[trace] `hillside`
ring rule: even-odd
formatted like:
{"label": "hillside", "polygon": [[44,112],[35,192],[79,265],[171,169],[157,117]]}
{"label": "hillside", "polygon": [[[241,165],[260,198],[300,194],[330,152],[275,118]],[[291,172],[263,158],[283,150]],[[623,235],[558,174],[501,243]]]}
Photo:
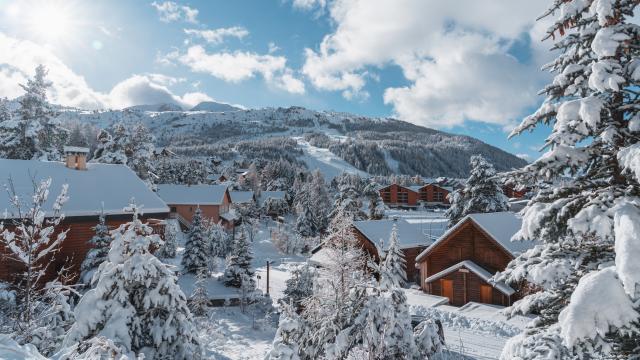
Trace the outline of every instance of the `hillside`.
{"label": "hillside", "polygon": [[[300,107],[251,109],[247,110],[230,107],[231,111],[221,111],[214,105],[215,112],[201,109],[212,108],[210,103],[195,107],[200,111],[149,111],[143,106],[121,110],[91,111],[64,108],[60,110],[60,121],[72,123],[88,123],[105,128],[118,121],[127,123],[142,122],[155,134],[159,146],[172,146],[177,152],[193,155],[212,155],[220,151],[227,151],[240,141],[244,143],[277,137],[295,139],[298,143],[298,150],[283,156],[299,158],[313,168],[319,163],[333,167],[333,172],[347,170],[344,165],[374,175],[405,174],[411,175],[418,174],[428,177],[466,177],[468,173],[468,160],[472,154],[481,154],[490,159],[498,170],[507,170],[523,166],[526,162],[520,158],[468,136],[455,135],[388,118],[371,118],[344,113],[314,111]],[[327,162],[327,154],[332,154],[345,162]]]}

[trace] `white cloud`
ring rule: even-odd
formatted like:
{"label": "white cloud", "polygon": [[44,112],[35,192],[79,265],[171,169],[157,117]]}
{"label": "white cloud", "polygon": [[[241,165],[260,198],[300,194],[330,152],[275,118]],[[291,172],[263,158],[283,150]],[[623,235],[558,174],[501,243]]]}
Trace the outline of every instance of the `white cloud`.
{"label": "white cloud", "polygon": [[95,90],[88,85],[83,77],[75,73],[47,48],[28,41],[19,40],[0,33],[0,97],[16,98],[24,93],[19,84],[24,83],[32,76],[36,66],[43,63],[49,71],[48,77],[52,82],[52,87],[48,93],[49,98],[52,103],[88,109],[111,108],[121,108],[134,105],[162,103],[174,103],[186,108],[191,107],[202,101],[213,100],[208,96],[200,92],[187,93],[181,96],[173,93],[168,87],[187,81],[186,79],[172,77],[161,74],[151,74],[133,75],[117,84],[113,88],[109,93],[103,93]]}
{"label": "white cloud", "polygon": [[268,84],[291,93],[299,94],[304,93],[304,82],[294,77],[292,70],[286,66],[286,58],[282,56],[264,55],[244,51],[209,53],[199,44],[188,48],[184,54],[175,57],[173,53],[168,61],[175,60],[189,67],[193,72],[205,73],[228,82],[237,83],[261,75]]}
{"label": "white cloud", "polygon": [[294,8],[295,8],[303,10],[310,10],[316,8],[318,8],[322,9],[326,6],[327,2],[326,0],[293,0],[292,3]]}
{"label": "white cloud", "polygon": [[522,0],[496,0],[488,2],[473,0],[446,1],[436,0],[335,0],[328,5],[330,15],[336,27],[334,32],[325,36],[318,49],[305,51],[306,60],[302,71],[318,89],[341,92],[348,98],[364,92],[370,67],[399,66],[409,85],[385,89],[384,102],[393,106],[396,115],[411,122],[437,127],[445,127],[461,124],[466,118],[502,125],[510,124],[529,106],[536,102],[535,92],[540,85],[539,59],[547,44],[539,45],[535,38],[530,47],[534,57],[530,63],[523,63],[508,53],[511,45],[527,33],[539,33],[542,28],[534,23],[535,17],[543,11],[547,4]]}
{"label": "white cloud", "polygon": [[197,16],[199,12],[198,10],[185,5],[181,5],[171,1],[158,2],[154,1],[151,5],[155,8],[159,16],[161,21],[166,22],[170,22],[183,21],[193,23],[197,23]]}
{"label": "white cloud", "polygon": [[268,45],[268,53],[271,54],[281,49],[273,42],[269,42]]}
{"label": "white cloud", "polygon": [[226,37],[233,37],[241,39],[249,35],[249,32],[243,27],[237,26],[227,28],[221,28],[210,30],[188,29],[184,29],[184,31],[187,35],[202,38],[207,42],[213,44],[219,44],[223,42]]}

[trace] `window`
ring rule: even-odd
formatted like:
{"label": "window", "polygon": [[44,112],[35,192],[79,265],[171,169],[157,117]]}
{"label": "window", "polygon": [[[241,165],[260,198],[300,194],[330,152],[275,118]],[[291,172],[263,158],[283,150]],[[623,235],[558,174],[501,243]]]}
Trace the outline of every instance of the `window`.
{"label": "window", "polygon": [[171,206],[170,208],[170,212],[175,213],[177,213],[177,208],[175,206]]}
{"label": "window", "polygon": [[443,202],[444,198],[444,194],[441,192],[438,191],[434,193],[434,201],[439,202]]}

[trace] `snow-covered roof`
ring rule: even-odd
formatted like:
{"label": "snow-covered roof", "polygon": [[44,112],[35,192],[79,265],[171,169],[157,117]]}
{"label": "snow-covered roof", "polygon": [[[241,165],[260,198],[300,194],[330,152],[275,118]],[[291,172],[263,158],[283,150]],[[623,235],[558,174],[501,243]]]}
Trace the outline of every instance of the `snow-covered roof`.
{"label": "snow-covered roof", "polygon": [[232,223],[237,221],[240,220],[240,215],[234,210],[232,209],[228,211],[220,214],[220,218]]}
{"label": "snow-covered roof", "polygon": [[478,276],[483,280],[494,287],[504,294],[509,296],[515,293],[514,289],[502,282],[491,282],[492,274],[477,264],[470,260],[466,260],[456,264],[437,273],[425,279],[425,283],[429,283],[439,279],[464,267]]}
{"label": "snow-covered roof", "polygon": [[420,189],[425,185],[414,185],[406,187],[414,191],[415,192],[420,192]]}
{"label": "snow-covered roof", "polygon": [[[391,232],[394,222],[397,224],[399,242],[401,248],[409,248],[429,245],[443,233],[445,229],[439,223],[433,226],[428,223],[411,223],[403,219],[392,220],[390,219],[374,220],[356,221],[352,224],[380,250],[381,246],[383,251],[387,250],[388,245]],[[384,244],[383,248],[380,244]]]}
{"label": "snow-covered roof", "polygon": [[9,195],[3,186],[11,179],[15,190],[21,201],[22,205],[30,205],[33,190],[32,180],[40,181],[48,178],[52,179],[49,198],[43,207],[47,214],[51,214],[53,204],[63,185],[68,184],[68,193],[69,199],[63,207],[63,212],[67,217],[80,216],[91,216],[99,214],[103,207],[105,215],[124,214],[131,213],[123,210],[129,204],[131,199],[135,199],[136,204],[141,205],[144,213],[167,213],[169,209],[163,200],[147,187],[127,165],[88,163],[86,170],[79,170],[67,168],[63,162],[47,162],[32,160],[18,160],[0,159],[0,215],[6,210],[10,218],[14,209],[9,202]]}
{"label": "snow-covered roof", "polygon": [[227,185],[183,185],[161,184],[157,186],[157,193],[167,204],[174,205],[221,205],[223,202],[225,193],[227,190]]}
{"label": "snow-covered roof", "polygon": [[322,248],[317,251],[313,253],[311,257],[306,261],[313,266],[326,267],[331,263],[331,259],[333,255],[331,250],[327,248]]}
{"label": "snow-covered roof", "polygon": [[260,196],[262,200],[266,200],[270,198],[273,199],[280,199],[284,200],[286,197],[286,192],[284,191],[262,191]]}
{"label": "snow-covered roof", "polygon": [[225,176],[224,175],[220,173],[216,174],[212,174],[208,175],[206,179],[209,180],[213,181],[217,181],[221,178]]}
{"label": "snow-covered roof", "polygon": [[514,212],[496,212],[494,213],[485,213],[469,214],[452,227],[446,232],[427,249],[417,256],[416,260],[419,261],[442,242],[447,239],[449,235],[456,231],[463,224],[468,221],[472,221],[508,252],[514,257],[536,245],[536,242],[530,241],[511,241],[511,239],[516,232],[520,230],[522,221]]}
{"label": "snow-covered roof", "polygon": [[253,202],[253,191],[230,191],[231,201],[233,203],[238,204],[249,203]]}

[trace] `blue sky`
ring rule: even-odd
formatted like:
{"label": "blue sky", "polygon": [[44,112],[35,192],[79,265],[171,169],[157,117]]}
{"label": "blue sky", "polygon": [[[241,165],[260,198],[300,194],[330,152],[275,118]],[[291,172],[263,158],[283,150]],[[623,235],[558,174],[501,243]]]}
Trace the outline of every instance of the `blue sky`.
{"label": "blue sky", "polygon": [[141,103],[174,102],[186,108],[207,99],[253,107],[300,105],[318,110],[334,110],[372,116],[393,116],[418,124],[451,132],[470,135],[514,153],[534,159],[546,135],[544,130],[508,141],[507,130],[536,108],[541,99],[535,93],[550,77],[539,71],[540,65],[550,60],[548,45],[538,42],[546,25],[533,22],[547,4],[522,0],[462,0],[448,3],[436,0],[213,0],[206,1],[44,0],[0,0],[0,96],[15,97],[21,93],[17,84],[28,77],[37,63],[45,63],[55,84],[51,96],[53,101],[66,105],[90,108],[119,108]]}

